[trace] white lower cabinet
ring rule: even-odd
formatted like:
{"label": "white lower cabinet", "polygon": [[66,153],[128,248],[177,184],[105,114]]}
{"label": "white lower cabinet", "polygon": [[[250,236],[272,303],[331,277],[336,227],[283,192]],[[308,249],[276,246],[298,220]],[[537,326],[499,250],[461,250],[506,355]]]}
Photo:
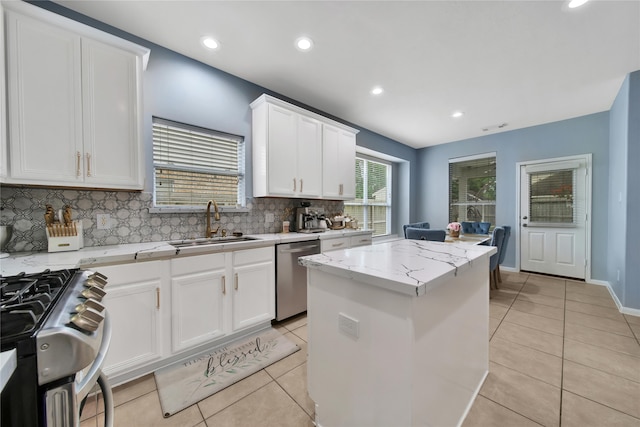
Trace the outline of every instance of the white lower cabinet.
{"label": "white lower cabinet", "polygon": [[212,342],[227,335],[275,318],[275,278],[274,247],[268,247],[177,258],[171,259],[171,284],[172,352],[176,353],[208,342]]}
{"label": "white lower cabinet", "polygon": [[112,326],[111,343],[103,371],[106,375],[120,383],[155,370],[175,361],[234,338],[234,334],[241,335],[243,330],[266,323],[275,318],[275,257],[274,246],[260,248],[180,257],[168,259],[115,265],[91,268],[109,277],[104,300]]}
{"label": "white lower cabinet", "polygon": [[171,259],[171,321],[172,351],[175,353],[223,336],[227,333],[224,322],[224,299],[226,292],[226,253],[219,253]]}
{"label": "white lower cabinet", "polygon": [[160,261],[149,261],[149,262],[126,264],[96,268],[96,270],[108,277],[107,293],[103,301],[108,311],[112,326],[112,337],[103,372],[109,376],[114,374],[132,370],[159,360],[163,357],[162,300],[163,295],[162,291],[168,278],[168,265]]}
{"label": "white lower cabinet", "polygon": [[233,290],[233,320],[232,325],[233,331],[241,330],[268,320],[275,318],[275,276],[274,247],[233,252],[233,277],[234,281]]}

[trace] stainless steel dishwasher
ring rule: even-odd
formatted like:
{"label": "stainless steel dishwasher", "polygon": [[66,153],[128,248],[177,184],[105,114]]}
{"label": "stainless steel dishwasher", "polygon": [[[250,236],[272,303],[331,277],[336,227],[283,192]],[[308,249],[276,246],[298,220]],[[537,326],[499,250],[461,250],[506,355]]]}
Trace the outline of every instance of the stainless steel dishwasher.
{"label": "stainless steel dishwasher", "polygon": [[281,244],[276,245],[276,320],[282,320],[307,310],[307,269],[298,264],[298,257],[320,253],[320,240],[309,241]]}

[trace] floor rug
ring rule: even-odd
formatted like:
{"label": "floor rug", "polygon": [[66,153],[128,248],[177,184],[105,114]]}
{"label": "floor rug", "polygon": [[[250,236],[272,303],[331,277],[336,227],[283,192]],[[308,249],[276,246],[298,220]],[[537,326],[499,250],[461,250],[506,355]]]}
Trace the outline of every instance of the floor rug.
{"label": "floor rug", "polygon": [[204,352],[186,361],[163,368],[154,373],[164,417],[168,417],[185,408],[221,390],[299,350],[298,346],[273,328],[271,328],[243,338],[211,351]]}

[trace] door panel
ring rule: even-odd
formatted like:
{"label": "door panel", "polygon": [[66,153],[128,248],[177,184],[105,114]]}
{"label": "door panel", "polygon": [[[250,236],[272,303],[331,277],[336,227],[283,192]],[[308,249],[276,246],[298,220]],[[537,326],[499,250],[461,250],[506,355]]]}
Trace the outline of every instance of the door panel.
{"label": "door panel", "polygon": [[520,217],[520,250],[522,270],[584,279],[586,274],[586,229],[587,223],[586,210],[587,166],[584,160],[539,163],[521,166]]}

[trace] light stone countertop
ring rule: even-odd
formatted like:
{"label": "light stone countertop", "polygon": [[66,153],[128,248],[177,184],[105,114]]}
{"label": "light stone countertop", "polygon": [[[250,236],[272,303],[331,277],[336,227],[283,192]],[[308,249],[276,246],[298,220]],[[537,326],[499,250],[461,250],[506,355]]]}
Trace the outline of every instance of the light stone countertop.
{"label": "light stone countertop", "polygon": [[475,261],[483,257],[489,257],[498,251],[494,246],[475,245],[467,243],[448,243],[417,240],[398,239],[378,244],[328,252],[299,258],[299,263],[304,266],[370,285],[376,286],[413,296],[424,296],[429,290],[442,284]]}
{"label": "light stone countertop", "polygon": [[176,256],[190,255],[264,247],[282,243],[323,239],[364,234],[370,234],[372,231],[360,230],[346,230],[331,230],[321,233],[295,233],[297,232],[268,234],[246,235],[258,240],[224,243],[187,247],[178,250],[167,242],[153,242],[92,247],[88,247],[75,251],[50,253],[46,252],[30,252],[12,253],[10,257],[0,260],[0,275],[5,276],[17,275],[21,272],[30,273],[35,273],[46,269],[55,270],[75,268],[90,268],[101,265],[142,261],[175,257]]}

